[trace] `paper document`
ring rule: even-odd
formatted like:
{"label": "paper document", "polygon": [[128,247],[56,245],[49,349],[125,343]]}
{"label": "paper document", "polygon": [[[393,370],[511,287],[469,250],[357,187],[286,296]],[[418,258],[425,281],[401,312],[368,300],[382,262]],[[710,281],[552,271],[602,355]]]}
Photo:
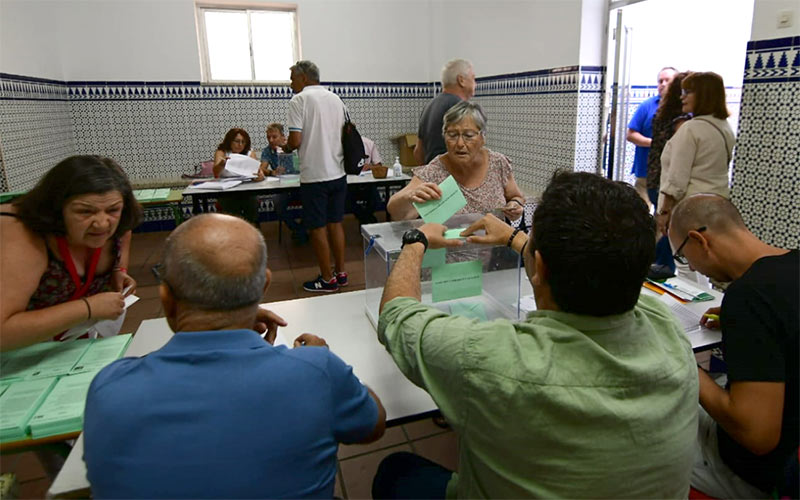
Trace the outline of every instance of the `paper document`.
{"label": "paper document", "polygon": [[440,249],[429,249],[425,251],[422,264],[422,268],[429,267],[433,268],[438,266],[444,265],[446,261],[446,251],[445,247]]}
{"label": "paper document", "polygon": [[131,334],[125,334],[106,338],[93,340],[93,342],[71,370],[71,374],[96,371],[104,367],[122,356],[132,336]]}
{"label": "paper document", "polygon": [[169,196],[170,192],[170,188],[161,188],[153,190],[153,194],[151,200],[154,201],[159,201],[166,200]]}
{"label": "paper document", "polygon": [[483,266],[481,261],[470,261],[446,264],[432,268],[432,301],[436,302],[474,296],[482,294],[482,268]]}
{"label": "paper document", "polygon": [[0,440],[11,441],[25,438],[27,433],[28,421],[50,391],[57,378],[47,378],[38,380],[22,381],[12,384],[0,397],[0,406],[3,410],[0,414]]}
{"label": "paper document", "polygon": [[460,233],[466,228],[455,228],[453,229],[449,229],[445,231],[444,236],[445,239],[466,239],[466,237],[462,236],[460,236]]}
{"label": "paper document", "polygon": [[[57,356],[61,350],[65,348],[65,344],[60,342],[43,342],[12,351],[3,353],[2,358],[2,364],[0,371],[2,380],[25,379],[33,378],[41,369],[40,365],[45,366],[47,358],[57,357],[56,365],[61,363],[65,358]],[[81,349],[85,349],[87,345],[88,339],[74,348]],[[69,353],[65,356],[69,357],[74,352],[68,347]],[[53,371],[51,366],[47,371]],[[77,354],[76,361],[81,355]]]}
{"label": "paper document", "polygon": [[489,321],[483,304],[479,302],[474,303],[458,302],[450,305],[451,314],[472,319],[477,319],[481,321]]}
{"label": "paper document", "polygon": [[239,179],[235,179],[233,180],[222,180],[208,181],[196,184],[191,186],[198,189],[219,190],[226,190],[237,186],[243,182]]}
{"label": "paper document", "polygon": [[428,223],[437,223],[442,224],[446,221],[462,208],[466,205],[466,200],[457,183],[453,177],[449,175],[439,186],[442,192],[441,198],[437,200],[433,200],[423,203],[415,203],[413,204],[424,221]]}
{"label": "paper document", "polygon": [[695,312],[667,294],[659,296],[660,301],[668,306],[670,310],[678,321],[686,333],[697,330],[701,328],[700,321],[702,315]]}
{"label": "paper document", "polygon": [[256,177],[260,165],[259,161],[250,157],[250,156],[238,154],[231,154],[227,160],[224,168],[219,177],[241,176],[246,177]]}
{"label": "paper document", "polygon": [[91,382],[97,372],[89,372],[76,375],[65,376],[60,378],[40,406],[30,419],[29,425],[32,438],[37,439],[43,437],[79,431],[82,426],[85,403],[87,394]]}
{"label": "paper document", "polygon": [[537,310],[536,302],[533,295],[521,296],[519,302],[519,307],[521,311],[527,315],[529,313]]}

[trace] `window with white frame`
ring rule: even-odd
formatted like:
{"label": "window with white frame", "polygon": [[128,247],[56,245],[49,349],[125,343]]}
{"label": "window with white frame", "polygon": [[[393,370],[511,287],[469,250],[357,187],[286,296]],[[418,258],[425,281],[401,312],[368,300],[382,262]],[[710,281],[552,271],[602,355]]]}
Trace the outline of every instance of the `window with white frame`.
{"label": "window with white frame", "polygon": [[225,3],[196,3],[197,19],[201,52],[203,81],[211,82],[284,82],[289,80],[289,69],[300,57],[299,40],[296,18],[296,9],[295,5],[262,7],[246,6],[236,6]]}

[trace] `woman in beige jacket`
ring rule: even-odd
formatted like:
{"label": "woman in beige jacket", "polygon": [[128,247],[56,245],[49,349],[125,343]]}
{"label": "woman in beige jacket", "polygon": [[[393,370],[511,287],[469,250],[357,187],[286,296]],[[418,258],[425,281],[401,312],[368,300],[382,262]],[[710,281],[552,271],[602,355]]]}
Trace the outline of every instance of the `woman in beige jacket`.
{"label": "woman in beige jacket", "polygon": [[682,82],[682,112],[693,113],[694,118],[682,124],[664,148],[661,158],[662,168],[658,209],[656,218],[661,232],[666,236],[672,207],[685,196],[697,193],[713,193],[729,198],[728,170],[735,138],[727,119],[729,115],[725,102],[725,90],[722,78],[714,72],[696,72],[688,75]]}

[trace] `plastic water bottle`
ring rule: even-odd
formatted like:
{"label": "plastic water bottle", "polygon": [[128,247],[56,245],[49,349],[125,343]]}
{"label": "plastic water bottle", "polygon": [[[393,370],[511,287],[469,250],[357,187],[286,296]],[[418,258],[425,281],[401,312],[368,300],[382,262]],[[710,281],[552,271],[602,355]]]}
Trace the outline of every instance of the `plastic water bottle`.
{"label": "plastic water bottle", "polygon": [[395,156],[395,161],[393,165],[393,173],[395,177],[400,177],[402,174],[402,166],[399,160],[399,156]]}

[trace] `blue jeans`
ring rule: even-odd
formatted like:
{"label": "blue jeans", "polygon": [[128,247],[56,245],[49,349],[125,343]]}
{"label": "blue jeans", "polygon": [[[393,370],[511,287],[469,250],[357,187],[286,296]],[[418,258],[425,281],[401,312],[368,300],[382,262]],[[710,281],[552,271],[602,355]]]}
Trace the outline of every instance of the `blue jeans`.
{"label": "blue jeans", "polygon": [[[668,237],[662,236],[658,241],[656,245],[656,254],[654,263],[657,264],[667,266],[674,273],[676,268],[670,243]],[[659,190],[657,189],[648,189],[648,196],[657,211],[658,196]]]}

